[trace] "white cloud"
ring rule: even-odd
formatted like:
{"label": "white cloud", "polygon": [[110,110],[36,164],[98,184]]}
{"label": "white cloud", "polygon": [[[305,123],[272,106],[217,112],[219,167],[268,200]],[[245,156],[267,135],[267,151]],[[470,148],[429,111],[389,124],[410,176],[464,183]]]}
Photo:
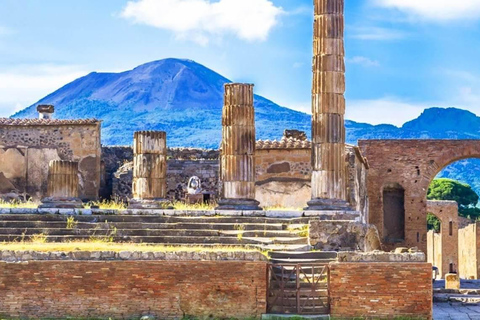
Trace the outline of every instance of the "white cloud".
{"label": "white cloud", "polygon": [[395,9],[414,17],[428,20],[445,21],[462,19],[476,19],[480,18],[480,0],[372,0],[375,5],[386,8]]}
{"label": "white cloud", "polygon": [[367,67],[376,67],[380,66],[380,63],[378,61],[369,59],[369,58],[361,56],[356,56],[352,58],[347,58],[346,61],[348,63],[361,65]]}
{"label": "white cloud", "polygon": [[424,109],[432,106],[431,104],[417,103],[409,103],[395,98],[385,97],[385,98],[369,100],[347,100],[346,119],[352,120],[357,122],[361,122],[373,124],[392,124],[397,126],[401,126],[406,122],[418,117]]}
{"label": "white cloud", "polygon": [[0,68],[0,116],[4,117],[9,116],[15,112],[27,107],[52,92],[64,85],[88,73],[81,66],[66,66],[43,64],[45,65],[24,65],[2,70]]}
{"label": "white cloud", "polygon": [[123,10],[121,16],[140,24],[144,24],[158,28],[172,31],[178,38],[192,40],[202,45],[206,45],[212,37],[221,37],[227,34],[232,34],[244,40],[251,41],[262,41],[266,40],[271,30],[278,22],[279,16],[284,13],[282,7],[277,7],[269,0],[221,0],[217,2],[210,2],[210,0],[139,0],[137,1],[129,1]]}
{"label": "white cloud", "polygon": [[405,32],[397,30],[378,27],[351,27],[346,31],[350,33],[349,37],[362,40],[368,40],[383,41],[403,39],[407,36]]}

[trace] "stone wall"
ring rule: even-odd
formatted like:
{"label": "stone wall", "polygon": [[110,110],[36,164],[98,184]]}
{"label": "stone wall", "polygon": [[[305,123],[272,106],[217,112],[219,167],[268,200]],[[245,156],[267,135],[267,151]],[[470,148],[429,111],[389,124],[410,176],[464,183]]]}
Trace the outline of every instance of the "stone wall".
{"label": "stone wall", "polygon": [[382,249],[378,232],[375,226],[357,222],[348,221],[311,220],[309,223],[309,244],[313,246],[315,249],[325,251],[367,251],[365,252]]}
{"label": "stone wall", "polygon": [[138,319],[143,315],[151,315],[159,319],[176,319],[188,316],[203,318],[238,318],[259,317],[266,312],[266,262],[226,261],[30,261],[23,263],[10,263],[0,262],[0,318],[107,318]]}
{"label": "stone wall", "polygon": [[[427,250],[428,261],[439,268],[439,274],[440,278],[444,278],[447,273],[458,272],[459,259],[458,258],[459,243],[458,234],[458,204],[454,201],[427,201],[427,212],[433,214],[440,220],[441,224],[440,234],[436,234],[430,231],[427,240],[428,249]],[[462,242],[460,245],[464,245]]]}
{"label": "stone wall", "polygon": [[[296,208],[305,207],[307,202],[311,199],[311,147],[310,142],[290,139],[278,141],[257,141],[256,158],[256,200],[260,201],[261,206],[276,206]],[[219,174],[219,150],[209,150],[185,148],[173,148],[168,150],[167,191],[169,199],[180,200],[184,198],[188,180],[191,176],[196,175],[201,179],[203,187],[206,192],[215,194],[217,198],[220,193]],[[124,200],[131,198],[132,168],[132,153],[130,147],[103,147],[103,159],[105,166],[105,186],[111,186],[111,191],[105,190],[102,194],[109,194]],[[367,212],[368,198],[365,186],[368,165],[357,147],[347,145],[347,158],[345,164],[349,179],[347,186],[347,191],[350,203],[357,211],[361,212],[363,221],[367,221]]]}
{"label": "stone wall", "polygon": [[0,122],[0,173],[15,187],[14,191],[26,197],[30,196],[37,201],[46,195],[47,187],[48,163],[52,160],[61,160],[78,161],[80,174],[79,189],[80,197],[85,200],[92,200],[97,199],[100,186],[100,173],[101,169],[100,162],[101,151],[100,140],[100,122],[96,120],[50,120],[28,119],[8,119],[2,118]]}
{"label": "stone wall", "polygon": [[480,273],[479,256],[480,258],[480,223],[472,223],[463,228],[460,229],[458,237],[459,243],[458,256],[459,254],[459,274],[462,279],[479,279]]}
{"label": "stone wall", "polygon": [[[427,207],[426,195],[430,183],[441,170],[453,162],[467,158],[480,157],[480,143],[476,140],[359,140],[359,146],[364,156],[367,157],[370,168],[368,173],[367,184],[369,207],[369,223],[376,225],[387,249],[392,249],[398,247],[417,247],[426,252],[427,248],[427,225],[426,221]],[[404,236],[389,242],[385,241],[387,237],[384,220],[384,191],[393,187],[401,187],[404,191],[404,206],[405,220],[403,226]]]}
{"label": "stone wall", "polygon": [[380,318],[411,317],[417,319],[432,319],[432,298],[433,294],[432,283],[432,269],[430,263],[408,263],[330,263],[330,292],[331,316],[335,318]]}

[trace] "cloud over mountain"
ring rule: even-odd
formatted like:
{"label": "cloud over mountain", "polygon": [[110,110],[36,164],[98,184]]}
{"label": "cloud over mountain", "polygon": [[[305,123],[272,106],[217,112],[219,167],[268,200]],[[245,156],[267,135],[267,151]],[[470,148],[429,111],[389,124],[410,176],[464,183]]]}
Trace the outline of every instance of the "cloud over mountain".
{"label": "cloud over mountain", "polygon": [[278,22],[278,18],[283,12],[282,7],[276,7],[270,0],[221,0],[217,2],[211,2],[207,0],[141,0],[137,1],[130,1],[122,11],[121,16],[134,22],[172,31],[177,37],[194,41],[205,46],[212,37],[221,37],[227,34],[232,34],[243,40],[252,41],[265,41],[271,30]]}

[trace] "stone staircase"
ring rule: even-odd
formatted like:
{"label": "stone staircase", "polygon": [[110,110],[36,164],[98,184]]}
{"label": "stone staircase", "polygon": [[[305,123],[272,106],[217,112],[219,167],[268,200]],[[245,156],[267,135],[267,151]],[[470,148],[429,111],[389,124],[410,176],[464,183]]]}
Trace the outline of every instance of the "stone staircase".
{"label": "stone staircase", "polygon": [[102,239],[108,238],[115,242],[152,243],[176,246],[183,245],[256,247],[265,250],[309,250],[307,234],[309,218],[299,218],[289,219],[258,217],[227,217],[223,216],[203,217],[110,215],[81,215],[33,214],[0,214],[0,241],[4,242],[28,240],[37,234],[45,237],[47,242],[61,242],[77,240]]}
{"label": "stone staircase", "polygon": [[463,289],[457,290],[445,289],[441,289],[435,288],[434,291],[433,302],[445,302],[453,304],[457,303],[461,304],[470,305],[480,305],[480,289]]}

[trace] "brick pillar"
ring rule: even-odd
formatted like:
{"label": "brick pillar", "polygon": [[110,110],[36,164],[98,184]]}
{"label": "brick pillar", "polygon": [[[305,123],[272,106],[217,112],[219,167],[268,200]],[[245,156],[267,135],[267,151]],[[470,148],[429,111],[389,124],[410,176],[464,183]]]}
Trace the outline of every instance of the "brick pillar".
{"label": "brick pillar", "polygon": [[134,153],[133,183],[132,188],[133,198],[130,202],[129,208],[134,209],[153,209],[166,207],[166,186],[167,156],[166,133],[162,131],[142,131],[134,133],[134,145],[133,149]]}
{"label": "brick pillar", "polygon": [[314,0],[315,13],[314,20],[314,43],[312,100],[312,200],[308,202],[307,210],[351,210],[346,200],[346,191],[345,128],[344,124],[345,104],[344,92],[345,88],[344,37],[344,0]]}
{"label": "brick pillar", "polygon": [[223,183],[223,196],[219,203],[218,210],[262,210],[259,206],[259,202],[255,200],[255,125],[253,99],[253,84],[225,84],[224,105],[222,115],[221,171],[220,176]]}
{"label": "brick pillar", "polygon": [[54,160],[49,162],[47,197],[42,200],[41,208],[83,208],[82,201],[78,198],[79,192],[78,188],[79,184],[79,177],[78,162],[58,160]]}

